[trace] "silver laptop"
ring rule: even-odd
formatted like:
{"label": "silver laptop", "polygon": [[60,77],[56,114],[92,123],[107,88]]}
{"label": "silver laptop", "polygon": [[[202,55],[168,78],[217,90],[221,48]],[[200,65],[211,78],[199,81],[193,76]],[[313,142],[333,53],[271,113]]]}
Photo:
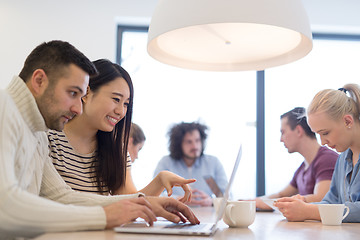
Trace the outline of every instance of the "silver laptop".
{"label": "silver laptop", "polygon": [[155,234],[178,235],[197,235],[208,236],[212,235],[216,232],[218,223],[222,218],[226,205],[229,195],[230,189],[234,180],[242,154],[242,146],[241,144],[238,153],[232,172],[231,176],[225,191],[223,201],[221,202],[215,222],[211,223],[201,223],[197,225],[193,225],[189,223],[173,223],[169,221],[165,221],[159,220],[154,222],[153,226],[149,226],[145,221],[137,221],[114,228],[114,231],[121,233],[134,233]]}

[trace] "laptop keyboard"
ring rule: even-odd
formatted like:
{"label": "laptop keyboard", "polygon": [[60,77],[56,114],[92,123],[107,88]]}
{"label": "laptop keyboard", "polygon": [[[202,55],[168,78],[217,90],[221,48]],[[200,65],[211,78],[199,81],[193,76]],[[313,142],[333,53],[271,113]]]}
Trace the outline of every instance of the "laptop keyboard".
{"label": "laptop keyboard", "polygon": [[164,227],[165,228],[181,229],[185,229],[183,228],[198,230],[204,228],[205,225],[201,224],[196,224],[182,223],[174,224],[176,223],[172,224],[170,224]]}

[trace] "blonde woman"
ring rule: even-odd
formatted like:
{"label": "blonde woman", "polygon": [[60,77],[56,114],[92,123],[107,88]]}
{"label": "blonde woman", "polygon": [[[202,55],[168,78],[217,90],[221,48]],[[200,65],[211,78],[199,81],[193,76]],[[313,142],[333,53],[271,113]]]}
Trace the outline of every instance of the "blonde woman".
{"label": "blonde woman", "polygon": [[[308,118],[308,122],[312,130],[320,136],[322,144],[330,147],[341,153],[336,164],[331,183],[330,189],[323,199],[320,203],[337,204],[344,204],[350,208],[350,212],[343,222],[360,222],[360,175],[359,171],[360,165],[359,159],[360,149],[360,87],[355,84],[348,84],[337,90],[328,89],[320,91],[314,98],[310,104],[307,112]],[[317,205],[306,203],[295,197],[281,198],[274,204],[289,221],[320,220],[320,216]]]}

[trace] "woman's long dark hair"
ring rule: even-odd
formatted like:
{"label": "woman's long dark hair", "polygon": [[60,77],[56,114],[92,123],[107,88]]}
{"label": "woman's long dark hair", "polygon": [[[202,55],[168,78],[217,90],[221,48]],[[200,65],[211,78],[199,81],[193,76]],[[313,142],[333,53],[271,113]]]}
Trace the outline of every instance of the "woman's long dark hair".
{"label": "woman's long dark hair", "polygon": [[89,78],[89,88],[95,93],[104,85],[114,80],[119,77],[125,79],[129,87],[130,93],[130,100],[125,117],[119,121],[111,132],[106,132],[99,130],[97,133],[97,163],[95,166],[95,178],[100,190],[98,191],[103,192],[105,185],[110,194],[114,194],[115,191],[125,184],[127,159],[127,150],[131,124],[133,101],[133,88],[132,81],[129,74],[120,66],[106,59],[100,59],[93,62],[99,73],[97,76]]}

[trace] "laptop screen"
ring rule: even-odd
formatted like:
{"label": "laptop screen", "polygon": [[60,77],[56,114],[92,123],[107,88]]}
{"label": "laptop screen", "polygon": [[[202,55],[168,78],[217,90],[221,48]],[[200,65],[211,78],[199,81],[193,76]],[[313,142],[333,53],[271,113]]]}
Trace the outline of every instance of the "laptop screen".
{"label": "laptop screen", "polygon": [[224,197],[219,207],[218,213],[216,219],[216,225],[222,218],[223,214],[225,210],[226,205],[229,198],[230,190],[236,174],[240,160],[242,156],[242,145],[241,143],[238,153],[229,181],[224,194]]}

